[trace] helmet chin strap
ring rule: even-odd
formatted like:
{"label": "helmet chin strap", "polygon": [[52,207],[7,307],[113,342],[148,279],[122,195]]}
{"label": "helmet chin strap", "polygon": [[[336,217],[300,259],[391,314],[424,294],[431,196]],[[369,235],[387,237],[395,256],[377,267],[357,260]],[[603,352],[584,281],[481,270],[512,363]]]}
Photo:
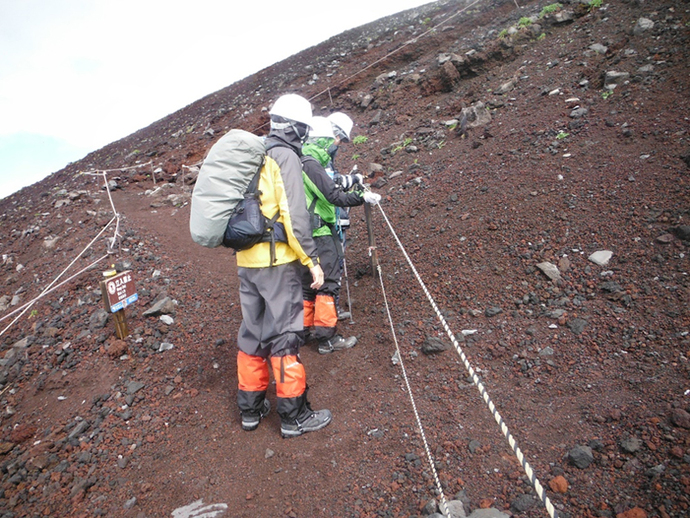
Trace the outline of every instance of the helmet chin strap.
{"label": "helmet chin strap", "polygon": [[309,132],[307,127],[305,133],[304,131],[304,135],[301,135],[296,124],[292,122],[289,123],[290,128],[292,128],[293,132],[297,135],[301,143],[304,144],[306,141],[308,137]]}

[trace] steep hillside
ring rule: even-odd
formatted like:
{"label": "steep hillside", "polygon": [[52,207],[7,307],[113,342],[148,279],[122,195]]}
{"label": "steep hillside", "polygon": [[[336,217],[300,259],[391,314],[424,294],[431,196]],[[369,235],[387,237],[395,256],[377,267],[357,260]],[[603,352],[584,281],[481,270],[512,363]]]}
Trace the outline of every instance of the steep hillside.
{"label": "steep hillside", "polygon": [[[454,501],[454,516],[549,516],[543,495],[563,517],[690,517],[690,282],[688,278],[690,233],[690,84],[690,8],[681,0],[590,2],[500,1],[471,3],[443,0],[344,33],[189,105],[0,202],[0,516],[166,517],[257,516],[407,517],[433,514],[445,501]],[[195,246],[188,234],[189,200],[196,172],[210,146],[231,127],[266,133],[268,106],[285,91],[310,97],[317,115],[343,109],[355,119],[357,140],[338,151],[339,168],[346,171],[356,164],[383,199],[370,218],[376,247],[371,249],[363,209],[354,209],[347,253],[349,301],[344,288],[340,305],[351,304],[353,320],[339,323],[342,332],[360,338],[355,349],[321,357],[312,345],[302,349],[314,408],[331,408],[335,420],[323,431],[288,440],[280,439],[278,416],[273,412],[254,433],[242,432],[236,407],[235,338],[241,319],[233,254]],[[99,281],[110,264],[133,273],[139,299],[126,309],[130,337],[116,340],[113,317],[103,310]],[[546,493],[540,495],[476,387],[479,379]],[[456,341],[454,346],[413,272],[417,271]],[[469,377],[463,355],[478,375]]]}

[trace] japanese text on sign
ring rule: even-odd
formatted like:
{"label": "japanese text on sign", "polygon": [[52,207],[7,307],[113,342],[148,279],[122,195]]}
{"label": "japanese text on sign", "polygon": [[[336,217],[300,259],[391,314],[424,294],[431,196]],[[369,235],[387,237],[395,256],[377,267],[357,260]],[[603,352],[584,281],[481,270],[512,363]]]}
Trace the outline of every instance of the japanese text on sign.
{"label": "japanese text on sign", "polygon": [[103,281],[104,287],[104,298],[107,297],[106,305],[112,313],[123,309],[134,302],[138,299],[131,271],[125,271]]}

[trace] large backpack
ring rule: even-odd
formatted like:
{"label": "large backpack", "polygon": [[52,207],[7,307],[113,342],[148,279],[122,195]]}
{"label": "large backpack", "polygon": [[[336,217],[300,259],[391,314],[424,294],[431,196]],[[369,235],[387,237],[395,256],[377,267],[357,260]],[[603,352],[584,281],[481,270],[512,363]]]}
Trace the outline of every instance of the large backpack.
{"label": "large backpack", "polygon": [[250,183],[262,166],[266,152],[266,148],[263,139],[249,132],[234,128],[218,140],[211,148],[201,167],[192,195],[190,218],[190,231],[193,241],[205,247],[214,248],[222,245],[228,222],[239,202],[242,201]]}

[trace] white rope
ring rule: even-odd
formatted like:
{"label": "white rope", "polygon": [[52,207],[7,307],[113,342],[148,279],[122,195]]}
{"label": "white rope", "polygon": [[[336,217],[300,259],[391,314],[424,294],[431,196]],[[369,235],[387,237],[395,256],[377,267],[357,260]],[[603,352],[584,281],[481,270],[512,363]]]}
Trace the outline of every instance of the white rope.
{"label": "white rope", "polygon": [[[335,84],[308,98],[310,102],[326,93],[330,94],[329,95],[330,104],[333,104],[331,89],[339,87],[371,68],[391,57],[410,45],[416,43],[421,39],[435,32],[437,28],[445,24],[482,1],[483,0],[475,0],[475,1],[461,9],[436,25],[430,28],[422,34],[407,41],[404,44],[363,68]],[[267,122],[252,130],[254,133],[270,123]],[[517,7],[517,1],[515,0],[516,5]]]}
{"label": "white rope", "polygon": [[[115,220],[118,219],[115,215],[92,240],[49,285],[35,298],[29,303],[25,305],[24,309],[21,312],[11,323],[0,332],[0,337],[25,314],[35,302],[49,292],[53,286],[92,245]],[[7,314],[3,319],[9,316]]]}
{"label": "white rope", "polygon": [[110,240],[108,247],[108,253],[114,253],[115,245],[119,236],[121,237],[119,233],[120,214],[117,211],[114,204],[108,183],[107,176],[107,172],[117,171],[149,165],[151,162],[148,163],[137,166],[113,170],[106,170],[98,172],[92,172],[92,171],[80,173],[89,176],[102,176],[104,181],[105,188],[114,216],[116,219],[116,227],[113,236]]}
{"label": "white rope", "polygon": [[115,207],[110,190],[107,179],[107,173],[103,171],[103,175],[106,192],[115,218],[116,218],[116,225],[113,237],[111,239],[108,248],[108,252],[111,253],[114,251],[115,245],[119,236],[120,238],[119,231],[120,216]]}
{"label": "white rope", "polygon": [[78,173],[84,175],[89,175],[93,176],[96,175],[100,176],[102,174],[110,172],[115,172],[124,171],[130,169],[134,169],[151,165],[152,167],[152,161],[150,161],[145,163],[132,166],[127,166],[119,168],[111,169],[100,169],[87,171]]}
{"label": "white rope", "polygon": [[[82,174],[96,176],[102,176],[104,180],[106,190],[114,216],[55,279],[36,297],[25,305],[9,314],[2,317],[0,321],[4,320],[18,311],[20,311],[19,315],[0,332],[0,338],[9,329],[33,306],[36,301],[57,288],[55,284],[75,263],[100,237],[111,224],[115,221],[115,228],[113,237],[109,239],[107,254],[78,273],[70,278],[71,279],[82,273],[109,255],[114,253],[119,233],[120,216],[115,207],[110,192],[107,179],[107,171],[103,171],[98,173],[88,172]],[[64,282],[58,285],[59,286],[65,283]]]}
{"label": "white rope", "polygon": [[334,85],[329,87],[309,98],[310,101],[328,92],[330,98],[330,89],[338,87],[381,62],[387,59],[412,44],[417,43],[420,39],[425,37],[432,33],[436,32],[437,28],[445,24],[482,1],[483,0],[475,0],[475,1],[461,9],[436,25],[430,28],[422,34],[407,41],[402,45],[379,59],[370,64],[344,79]]}
{"label": "white rope", "polygon": [[11,312],[5,315],[0,318],[0,322],[10,317],[14,314],[22,310],[27,306],[31,305],[40,299],[44,296],[54,291],[62,286],[80,275],[90,269],[97,264],[110,255],[111,254],[105,254],[100,258],[90,264],[78,272],[49,289],[45,290],[40,295]]}
{"label": "white rope", "polygon": [[416,405],[405,367],[403,359],[397,339],[387,299],[380,264],[378,267],[379,278],[384,299],[384,302],[390,326],[402,372],[417,424],[424,446],[429,463],[441,500],[440,510],[444,516],[450,518],[450,513],[447,503],[435,466],[433,457],[430,451],[426,437]]}
{"label": "white rope", "polygon": [[486,390],[453,334],[431,295],[420,276],[382,208],[380,204],[377,204],[392,234],[438,317],[447,334],[466,368],[497,423],[521,464],[524,470],[551,518],[557,518],[558,514],[532,469],[490,398]]}

